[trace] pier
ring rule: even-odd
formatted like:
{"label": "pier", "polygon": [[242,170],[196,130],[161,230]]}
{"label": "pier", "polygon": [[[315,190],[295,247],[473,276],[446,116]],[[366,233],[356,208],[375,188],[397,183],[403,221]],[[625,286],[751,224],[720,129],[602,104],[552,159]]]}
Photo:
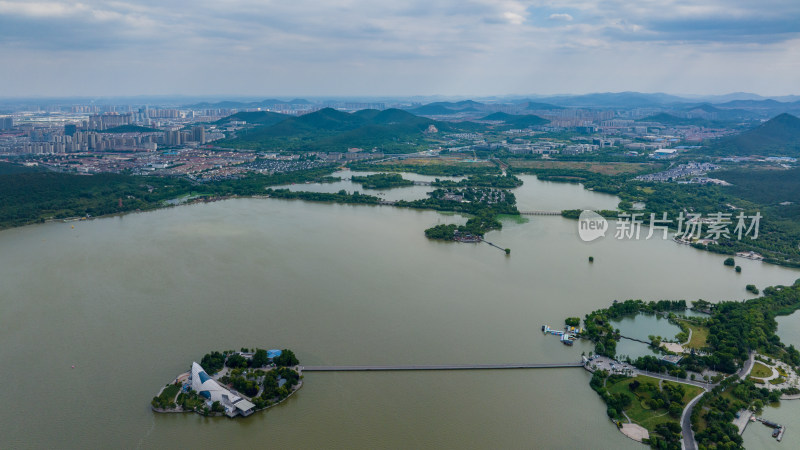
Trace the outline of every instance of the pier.
{"label": "pier", "polygon": [[481,241],[491,246],[501,250],[505,252],[505,249],[491,242],[481,239]]}
{"label": "pier", "polygon": [[779,442],[781,441],[786,430],[786,426],[776,423],[758,416],[753,416],[752,421],[757,421],[774,430],[772,436]]}
{"label": "pier", "polygon": [[464,370],[498,370],[521,369],[545,369],[568,368],[584,368],[583,362],[574,362],[572,363],[547,363],[533,364],[529,363],[511,364],[478,364],[434,365],[399,365],[347,366],[302,366],[302,372],[343,372],[366,371],[441,371]]}

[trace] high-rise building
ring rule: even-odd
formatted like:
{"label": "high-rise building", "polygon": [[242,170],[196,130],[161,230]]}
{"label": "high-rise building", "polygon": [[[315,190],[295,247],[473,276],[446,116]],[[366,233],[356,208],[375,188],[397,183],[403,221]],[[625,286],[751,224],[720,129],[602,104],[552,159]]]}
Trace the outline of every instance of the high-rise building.
{"label": "high-rise building", "polygon": [[203,126],[194,126],[192,129],[192,133],[193,141],[197,142],[201,144],[205,144],[205,130]]}
{"label": "high-rise building", "polygon": [[4,118],[0,118],[0,130],[8,130],[13,129],[13,118],[9,117],[2,117]]}

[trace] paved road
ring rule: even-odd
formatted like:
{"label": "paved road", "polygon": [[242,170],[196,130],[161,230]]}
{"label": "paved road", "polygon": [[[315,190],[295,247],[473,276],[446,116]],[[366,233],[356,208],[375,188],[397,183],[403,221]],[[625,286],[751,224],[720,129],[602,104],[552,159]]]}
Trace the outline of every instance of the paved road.
{"label": "paved road", "polygon": [[743,363],[743,367],[737,372],[738,377],[743,380],[748,376],[753,366],[754,362],[755,351],[750,351],[748,360]]}
{"label": "paved road", "polygon": [[681,418],[682,440],[682,448],[686,450],[697,450],[698,448],[691,425],[691,416],[693,408],[695,405],[706,392],[704,391],[690,401],[684,409]]}
{"label": "paved road", "polygon": [[462,365],[415,365],[393,366],[386,365],[380,366],[302,366],[302,371],[306,372],[313,371],[325,371],[329,372],[334,371],[409,371],[432,370],[487,370],[510,369],[533,369],[556,368],[564,368],[583,367],[582,362],[576,362],[572,363],[532,364],[490,364],[480,365],[476,364]]}
{"label": "paved road", "polygon": [[[706,392],[703,392],[688,403],[682,414],[681,420],[682,436],[683,443],[682,447],[687,450],[697,450],[698,446],[694,436],[694,433],[691,427],[691,416],[693,408],[697,402]],[[754,363],[755,350],[749,353],[749,358],[744,362],[742,367],[737,373],[738,379],[745,379],[749,374]],[[712,388],[717,385],[714,384],[709,386]]]}

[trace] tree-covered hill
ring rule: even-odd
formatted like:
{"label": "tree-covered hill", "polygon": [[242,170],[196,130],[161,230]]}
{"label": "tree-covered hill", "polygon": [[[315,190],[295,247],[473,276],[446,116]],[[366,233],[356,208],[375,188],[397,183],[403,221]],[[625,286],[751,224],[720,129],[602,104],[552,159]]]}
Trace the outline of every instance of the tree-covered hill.
{"label": "tree-covered hill", "polygon": [[705,153],[717,155],[732,155],[745,156],[750,155],[773,156],[783,156],[800,157],[800,118],[785,113],[779,115],[760,125],[735,136],[724,138],[710,144],[704,149]]}
{"label": "tree-covered hill", "polygon": [[685,118],[679,117],[666,113],[660,113],[637,120],[637,122],[657,122],[665,125],[682,126],[688,126],[692,125],[697,126],[702,126],[709,127],[718,126],[721,124],[700,118]]}
{"label": "tree-covered hill", "polygon": [[154,128],[129,124],[110,128],[100,131],[102,133],[139,133],[158,132],[163,131],[158,129]]}
{"label": "tree-covered hill", "polygon": [[481,120],[494,121],[501,121],[512,127],[525,128],[532,126],[542,125],[550,122],[550,121],[535,115],[525,114],[527,115],[515,115],[502,112],[497,112],[481,118]]}
{"label": "tree-covered hill", "polygon": [[257,127],[240,132],[236,138],[219,142],[223,147],[278,151],[282,150],[303,151],[341,152],[353,147],[368,149],[376,148],[384,151],[396,153],[419,151],[419,146],[429,138],[427,132],[430,125],[434,125],[439,131],[448,131],[461,129],[462,125],[439,122],[396,109],[359,111],[352,114],[329,108],[300,116],[289,118],[273,125]]}
{"label": "tree-covered hill", "polygon": [[268,111],[249,111],[245,112],[239,112],[223,118],[213,123],[220,125],[224,125],[234,121],[242,121],[251,124],[257,124],[265,126],[277,124],[291,117],[287,115]]}

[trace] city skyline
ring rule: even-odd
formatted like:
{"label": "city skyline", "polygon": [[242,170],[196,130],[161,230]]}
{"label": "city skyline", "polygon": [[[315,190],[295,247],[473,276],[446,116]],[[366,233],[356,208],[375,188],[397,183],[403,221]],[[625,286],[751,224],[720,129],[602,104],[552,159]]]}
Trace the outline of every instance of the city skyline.
{"label": "city skyline", "polygon": [[800,4],[786,0],[761,1],[643,2],[612,1],[599,3],[577,0],[559,2],[485,1],[388,4],[357,0],[316,3],[302,1],[291,4],[244,0],[221,3],[206,1],[90,1],[0,2],[0,56],[4,61],[0,97],[181,95],[188,96],[410,96],[414,95],[475,96],[637,91],[704,95],[751,92],[765,96],[794,95],[800,59]]}

